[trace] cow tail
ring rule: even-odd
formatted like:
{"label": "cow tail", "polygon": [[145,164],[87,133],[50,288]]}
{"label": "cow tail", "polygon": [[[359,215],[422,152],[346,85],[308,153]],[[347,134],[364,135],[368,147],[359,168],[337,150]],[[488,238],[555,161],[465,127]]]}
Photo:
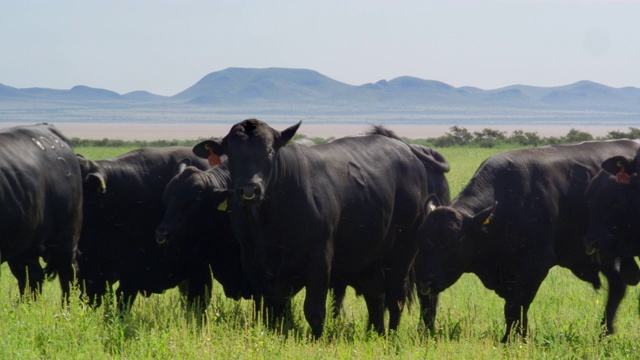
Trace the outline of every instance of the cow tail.
{"label": "cow tail", "polygon": [[406,291],[407,308],[410,313],[412,303],[413,303],[415,299],[414,294],[414,289],[416,289],[416,280],[415,269],[413,265],[410,270],[407,278],[408,280]]}

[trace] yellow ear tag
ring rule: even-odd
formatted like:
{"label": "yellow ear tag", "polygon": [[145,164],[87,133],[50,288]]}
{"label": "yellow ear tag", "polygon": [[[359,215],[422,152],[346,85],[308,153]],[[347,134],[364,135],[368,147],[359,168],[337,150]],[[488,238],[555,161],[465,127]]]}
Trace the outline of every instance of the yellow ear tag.
{"label": "yellow ear tag", "polygon": [[103,193],[106,192],[106,184],[103,178],[101,176],[100,178],[100,187],[99,191]]}
{"label": "yellow ear tag", "polygon": [[490,223],[490,219],[488,218],[486,218],[483,223],[483,225],[488,225]]}
{"label": "yellow ear tag", "polygon": [[226,211],[227,209],[227,201],[226,199],[221,203],[220,203],[217,209],[221,211]]}

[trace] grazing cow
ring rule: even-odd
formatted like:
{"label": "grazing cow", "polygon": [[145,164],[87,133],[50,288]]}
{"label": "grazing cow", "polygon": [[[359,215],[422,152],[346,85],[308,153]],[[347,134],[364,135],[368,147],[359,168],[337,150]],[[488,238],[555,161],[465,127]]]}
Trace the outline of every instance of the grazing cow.
{"label": "grazing cow", "polygon": [[326,311],[326,298],[330,284],[340,288],[349,285],[364,296],[369,311],[369,325],[381,334],[384,330],[383,317],[385,306],[390,310],[390,329],[398,328],[401,312],[411,285],[409,274],[417,250],[416,235],[423,216],[422,205],[428,193],[427,168],[440,173],[448,171],[448,164],[440,154],[409,146],[402,141],[383,135],[373,135],[344,138],[311,147],[294,144],[287,145],[299,127],[299,123],[281,132],[254,118],[237,123],[222,140],[205,142],[216,155],[228,155],[229,169],[236,193],[229,202],[232,229],[241,246],[244,270],[250,281],[263,288],[265,298],[279,307],[302,288],[306,288],[304,313],[315,337],[321,337]]}
{"label": "grazing cow", "polygon": [[417,284],[421,293],[439,293],[451,286],[466,272],[476,274],[487,288],[494,290],[505,302],[506,332],[502,340],[507,342],[512,328],[526,336],[528,310],[540,285],[553,265],[569,268],[576,276],[597,288],[601,286],[599,271],[604,274],[609,284],[608,299],[604,321],[608,333],[612,333],[615,313],[627,287],[620,274],[613,266],[600,265],[585,253],[582,238],[588,225],[585,192],[589,179],[597,172],[602,161],[615,154],[629,154],[638,150],[638,144],[631,141],[611,141],[607,142],[589,142],[573,145],[544,147],[505,152],[491,157],[483,162],[467,185],[448,206],[435,207],[438,201],[431,197],[426,204],[431,210],[421,228],[419,241],[421,261],[417,270]]}
{"label": "grazing cow", "polygon": [[79,242],[78,277],[91,304],[100,305],[102,296],[119,280],[119,286],[116,292],[119,306],[132,304],[138,292],[145,294],[160,293],[184,280],[190,280],[188,298],[195,301],[204,293],[204,288],[212,289],[208,265],[197,259],[182,259],[169,269],[160,262],[165,249],[156,243],[155,229],[162,219],[164,212],[162,198],[165,186],[176,173],[181,165],[192,165],[204,169],[208,167],[207,161],[195,156],[189,147],[167,147],[163,148],[141,148],[111,159],[93,161],[78,157],[82,169],[84,198],[83,210],[84,222]]}
{"label": "grazing cow", "polygon": [[[640,182],[638,178],[638,171],[640,167],[640,151],[638,151],[634,158],[628,154],[619,154],[606,160],[602,164],[602,169],[593,179],[590,183],[587,192],[587,199],[590,221],[585,239],[588,253],[599,252],[599,260],[607,262],[615,259],[619,256],[626,257],[640,256]],[[623,261],[620,265],[623,272],[625,264]],[[637,280],[639,275],[635,274]]]}
{"label": "grazing cow", "polygon": [[[18,281],[20,294],[24,295],[28,287],[32,290],[34,297],[41,288],[44,278],[58,275],[64,299],[68,300],[71,282],[74,278],[74,266],[76,249],[82,221],[82,192],[80,171],[74,152],[67,139],[54,125],[39,124],[31,126],[19,126],[0,130],[0,226],[0,258],[2,262],[7,261],[12,272]],[[39,262],[41,256],[47,265],[43,271]]]}

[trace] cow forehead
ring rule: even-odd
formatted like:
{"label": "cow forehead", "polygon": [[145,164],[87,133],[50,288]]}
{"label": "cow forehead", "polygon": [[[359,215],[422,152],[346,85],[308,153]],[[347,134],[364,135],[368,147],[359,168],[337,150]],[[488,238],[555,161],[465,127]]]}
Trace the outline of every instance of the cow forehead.
{"label": "cow forehead", "polygon": [[442,233],[443,231],[447,233],[453,233],[461,230],[464,218],[464,215],[458,211],[444,207],[441,207],[436,209],[428,215],[425,225],[427,226],[427,231],[434,233]]}
{"label": "cow forehead", "polygon": [[269,126],[267,124],[255,119],[249,119],[234,125],[227,136],[227,141],[230,141],[234,143],[245,144],[251,143],[260,144],[264,144],[266,147],[272,145],[274,141],[274,130]]}

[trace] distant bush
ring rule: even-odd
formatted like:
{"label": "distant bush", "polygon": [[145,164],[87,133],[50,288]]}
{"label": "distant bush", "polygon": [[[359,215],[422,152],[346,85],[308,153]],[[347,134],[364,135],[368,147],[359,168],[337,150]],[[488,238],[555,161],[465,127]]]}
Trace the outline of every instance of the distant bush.
{"label": "distant bush", "polygon": [[640,128],[629,127],[629,132],[611,131],[607,134],[606,138],[609,139],[640,139]]}
{"label": "distant bush", "polygon": [[439,137],[416,140],[412,142],[420,142],[437,147],[461,146],[470,145],[488,148],[501,144],[513,144],[532,147],[546,145],[552,145],[583,142],[584,141],[618,139],[626,138],[631,139],[640,139],[640,129],[636,128],[630,127],[628,132],[612,131],[608,133],[605,137],[593,137],[590,133],[575,129],[571,129],[565,136],[557,137],[541,137],[535,132],[525,132],[522,130],[516,130],[508,137],[505,132],[497,130],[486,128],[481,131],[470,133],[465,127],[454,126],[444,135]]}

